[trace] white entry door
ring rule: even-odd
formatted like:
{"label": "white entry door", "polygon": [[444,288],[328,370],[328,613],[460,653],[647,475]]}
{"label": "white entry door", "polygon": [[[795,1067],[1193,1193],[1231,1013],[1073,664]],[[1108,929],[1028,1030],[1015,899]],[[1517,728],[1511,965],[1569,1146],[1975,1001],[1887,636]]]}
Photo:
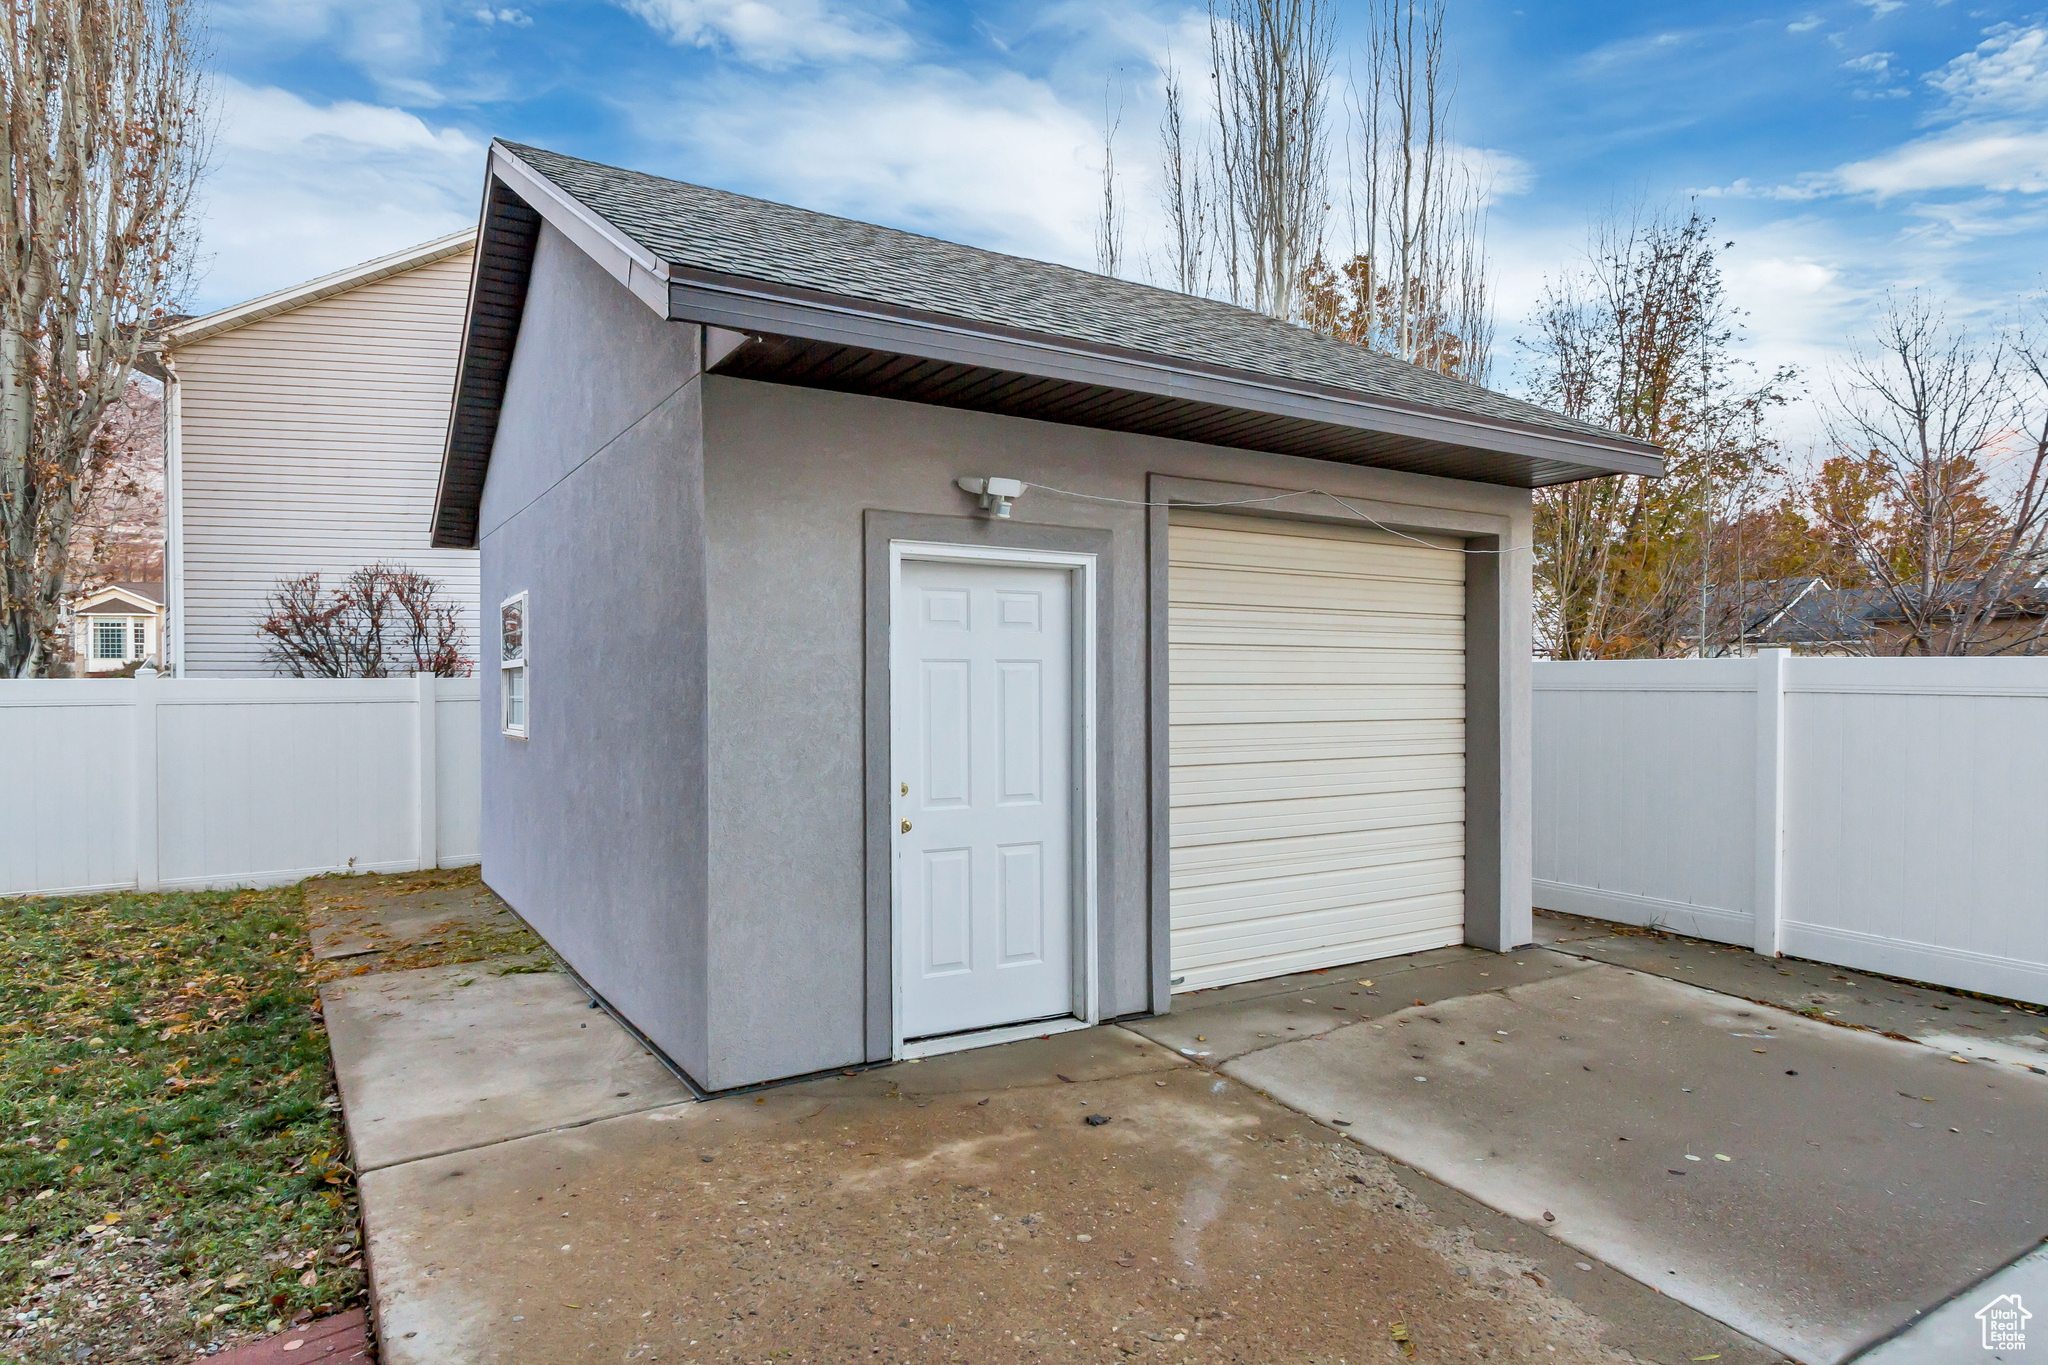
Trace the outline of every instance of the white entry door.
{"label": "white entry door", "polygon": [[1072,575],[1065,570],[1026,565],[905,560],[893,603],[891,680],[895,814],[896,973],[900,1038],[911,1040],[1068,1015],[1075,1011],[1074,949]]}

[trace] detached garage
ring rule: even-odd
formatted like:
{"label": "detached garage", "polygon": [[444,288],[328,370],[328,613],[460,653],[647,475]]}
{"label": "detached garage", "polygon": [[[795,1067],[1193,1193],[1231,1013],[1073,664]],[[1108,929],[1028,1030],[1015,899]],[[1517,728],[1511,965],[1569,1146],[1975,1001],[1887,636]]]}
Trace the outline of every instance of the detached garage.
{"label": "detached garage", "polygon": [[435,512],[435,544],[482,550],[485,676],[498,679],[483,738],[483,874],[621,1018],[706,1091],[1028,1036],[1171,1008],[1174,993],[1463,942],[1505,951],[1528,941],[1530,488],[1614,472],[1661,473],[1653,448],[1231,306],[501,143],[493,146],[456,397]]}

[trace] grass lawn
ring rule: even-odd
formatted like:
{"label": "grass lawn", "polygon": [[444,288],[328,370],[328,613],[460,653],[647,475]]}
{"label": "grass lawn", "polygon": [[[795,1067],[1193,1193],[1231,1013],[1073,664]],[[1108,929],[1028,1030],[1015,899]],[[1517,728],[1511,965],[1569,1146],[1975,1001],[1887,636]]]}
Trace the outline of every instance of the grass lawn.
{"label": "grass lawn", "polygon": [[356,1205],[307,934],[303,887],[274,890],[0,901],[0,1355],[22,1360],[170,1359],[361,1302],[364,1289]]}

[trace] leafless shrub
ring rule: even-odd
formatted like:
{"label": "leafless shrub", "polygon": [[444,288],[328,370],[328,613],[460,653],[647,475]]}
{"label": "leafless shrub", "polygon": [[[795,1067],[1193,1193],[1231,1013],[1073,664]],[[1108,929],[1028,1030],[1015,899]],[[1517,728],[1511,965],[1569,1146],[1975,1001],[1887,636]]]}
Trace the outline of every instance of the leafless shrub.
{"label": "leafless shrub", "polygon": [[452,677],[469,676],[473,662],[462,652],[465,641],[457,607],[441,599],[437,580],[402,566],[380,563],[355,569],[331,596],[325,593],[318,573],[280,581],[265,600],[270,613],[257,627],[266,638],[266,656],[282,677],[371,678],[424,674]]}

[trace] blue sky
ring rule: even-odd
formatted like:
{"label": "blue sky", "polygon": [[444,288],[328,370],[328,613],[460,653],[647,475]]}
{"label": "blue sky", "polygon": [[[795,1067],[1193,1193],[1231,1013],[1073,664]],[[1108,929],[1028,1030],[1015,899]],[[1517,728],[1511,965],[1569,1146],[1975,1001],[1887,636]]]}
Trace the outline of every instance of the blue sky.
{"label": "blue sky", "polygon": [[[1126,108],[1119,143],[1135,254],[1152,234],[1160,60],[1203,47],[1202,12],[1174,4],[938,4],[885,0],[217,0],[212,10],[221,124],[205,210],[206,273],[196,304],[217,307],[449,231],[474,218],[487,140],[495,136],[1020,253],[1089,265],[1105,80],[1119,82]],[[1734,243],[1725,265],[1759,363],[1801,365],[1813,387],[1890,287],[1927,286],[1959,317],[1992,327],[2048,283],[2048,11],[1963,0],[1853,0],[1815,5],[1618,3],[1543,6],[1450,0],[1461,140],[1493,173],[1490,238],[1511,365],[1513,332],[1544,280],[1581,255],[1589,221],[1613,205],[1682,206],[1696,194]],[[1345,37],[1362,33],[1362,15],[1339,9]]]}

